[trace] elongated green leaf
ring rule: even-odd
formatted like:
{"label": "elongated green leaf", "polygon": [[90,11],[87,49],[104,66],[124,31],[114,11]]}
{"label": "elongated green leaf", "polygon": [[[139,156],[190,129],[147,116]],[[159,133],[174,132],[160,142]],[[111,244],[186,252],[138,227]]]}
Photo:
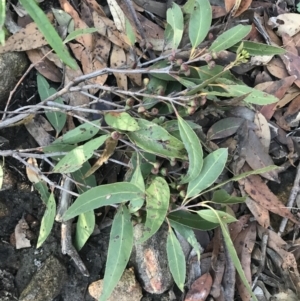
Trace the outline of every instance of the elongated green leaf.
{"label": "elongated green leaf", "polygon": [[[178,121],[176,120],[169,120],[171,121],[164,122],[161,126],[166,130],[173,136],[179,139],[181,139],[179,130]],[[189,126],[192,129],[201,129],[201,126],[189,120],[185,120],[185,121]]]}
{"label": "elongated green leaf", "polygon": [[178,121],[178,125],[181,137],[187,151],[189,159],[189,166],[187,174],[183,178],[180,183],[182,184],[187,183],[197,178],[201,171],[203,164],[203,153],[201,144],[198,137],[185,120],[178,115],[177,117]]}
{"label": "elongated green leaf", "polygon": [[181,141],[170,135],[165,129],[158,125],[152,122],[148,121],[144,119],[139,119],[138,123],[140,130],[133,132],[126,133],[131,141],[141,148],[147,152],[152,153],[159,155],[163,157],[172,158],[179,158],[184,159],[186,155],[184,145]]}
{"label": "elongated green leaf", "polygon": [[100,124],[101,120],[96,120],[89,123],[85,123],[69,131],[62,136],[55,140],[52,144],[52,145],[57,144],[74,144],[88,140],[89,140],[96,135],[99,131]]}
{"label": "elongated green leaf", "polygon": [[56,204],[53,193],[51,193],[49,198],[47,202],[47,207],[45,211],[44,215],[42,219],[41,224],[38,241],[37,244],[37,248],[41,247],[41,246],[45,241],[49,235],[53,226],[54,221],[56,212]]}
{"label": "elongated green leaf", "polygon": [[0,165],[0,191],[2,188],[4,175],[3,168],[1,164]]}
{"label": "elongated green leaf", "polygon": [[[94,231],[95,223],[95,215],[92,209],[91,211],[86,212],[79,215],[76,225],[75,246],[78,251],[83,247],[87,240]],[[94,175],[90,175],[89,177],[85,178],[84,176],[91,167],[89,163],[85,162],[80,169],[72,173],[72,178],[77,182],[76,186],[79,193],[81,194],[90,189],[86,186],[95,187],[97,186],[96,179]],[[82,183],[84,185],[78,185]]]}
{"label": "elongated green leaf", "polygon": [[204,160],[202,169],[198,177],[189,183],[187,192],[186,199],[192,197],[196,195],[213,184],[219,176],[223,170],[225,166],[227,160],[228,154],[228,150],[224,148],[220,148],[207,156]]}
{"label": "elongated green leaf", "polygon": [[60,37],[52,25],[47,17],[37,4],[35,0],[20,0],[20,2],[26,10],[37,25],[39,29],[49,44],[54,50],[61,60],[73,69],[77,69],[77,64],[75,60],[71,57],[64,44]]}
{"label": "elongated green leaf", "polygon": [[0,0],[0,44],[3,45],[5,44],[5,31],[3,30],[3,26],[5,22],[6,11],[6,7],[5,0]]}
{"label": "elongated green leaf", "polygon": [[242,197],[232,196],[227,193],[226,190],[222,189],[214,191],[213,195],[212,202],[222,204],[234,204],[244,202],[246,199],[246,197]]}
{"label": "elongated green leaf", "polygon": [[214,223],[206,220],[199,216],[199,215],[191,213],[188,211],[183,210],[179,211],[175,211],[168,214],[167,218],[178,224],[186,226],[193,229],[204,230],[210,230],[215,228],[219,226],[219,223]]}
{"label": "elongated green leaf", "polygon": [[80,195],[70,207],[66,212],[63,217],[64,221],[68,220],[82,213],[104,206],[126,202],[130,200],[138,199],[144,196],[144,191],[141,191],[139,187],[131,183],[122,182],[124,183],[119,183],[109,184],[92,188]]}
{"label": "elongated green leaf", "polygon": [[176,284],[181,291],[185,290],[184,289],[184,287],[186,272],[186,266],[185,257],[182,249],[179,242],[176,237],[172,229],[170,227],[167,239],[167,256],[170,270]]}
{"label": "elongated green leaf", "polygon": [[200,257],[201,249],[194,232],[192,229],[181,224],[175,223],[177,222],[170,221],[171,226],[184,237],[195,250],[197,254],[198,260],[199,261],[200,261]]}
{"label": "elongated green leaf", "polygon": [[[268,55],[278,55],[283,54],[287,51],[285,49],[278,47],[266,44],[258,43],[251,41],[243,41],[243,49],[247,51],[250,55],[254,56],[259,55],[259,56]],[[236,52],[241,43],[239,43],[230,48],[232,50]]]}
{"label": "elongated green leaf", "polygon": [[[137,165],[133,173],[131,178],[130,183],[134,184],[142,190],[140,191],[145,191],[145,185],[141,170],[140,165]],[[145,198],[139,198],[141,199],[132,200],[128,206],[128,208],[131,214],[132,213],[137,212],[143,205],[145,200],[143,199]]]}
{"label": "elongated green leaf", "polygon": [[[219,218],[225,223],[229,223],[237,221],[233,216],[225,212],[217,210],[205,209],[197,211],[197,214],[204,219],[210,221],[214,223],[219,223]],[[217,212],[218,218],[216,215]]]}
{"label": "elongated green leaf", "polygon": [[167,10],[167,21],[168,23],[171,27],[173,31],[172,34],[171,44],[173,49],[177,49],[179,45],[182,38],[184,24],[183,19],[183,15],[180,7],[174,2],[172,2],[172,7]]}
{"label": "elongated green leaf", "polygon": [[119,130],[128,131],[135,131],[139,130],[139,127],[137,121],[127,113],[125,112],[117,113],[119,112],[109,112],[104,114],[104,118],[107,124],[112,127]]}
{"label": "elongated green leaf", "polygon": [[[150,94],[164,94],[166,90],[168,82],[163,78],[159,78],[161,77],[154,75],[156,76],[151,76],[149,77],[150,79],[148,84],[147,85],[145,93]],[[153,97],[144,97],[143,100],[143,106],[147,109],[149,109],[156,105],[158,103],[158,99]],[[166,76],[170,77],[170,76],[166,74]],[[165,74],[160,74],[163,75]]]}
{"label": "elongated green leaf", "polygon": [[228,49],[234,45],[239,42],[244,38],[250,33],[252,27],[249,25],[245,26],[241,25],[238,25],[228,30],[223,33],[218,37],[216,39],[212,44],[209,49],[210,51],[217,52]]}
{"label": "elongated green leaf", "polygon": [[63,42],[65,44],[73,40],[82,35],[91,33],[96,32],[99,30],[95,28],[85,28],[83,29],[78,29],[73,31],[67,36]]}
{"label": "elongated green leaf", "polygon": [[244,101],[248,103],[262,105],[270,104],[273,103],[278,102],[278,98],[274,96],[263,91],[258,90],[247,86],[245,85],[235,85],[225,84],[221,83],[223,84],[216,85],[224,89],[232,95],[230,96],[236,97],[243,96],[241,95],[249,94],[249,95],[245,97]]}
{"label": "elongated green leaf", "polygon": [[113,222],[110,237],[107,260],[106,263],[105,273],[103,281],[103,290],[101,295],[99,301],[106,301],[119,281],[125,269],[130,257],[132,251],[133,243],[133,227],[130,218],[131,217],[129,212],[125,205],[121,205],[118,210]]}
{"label": "elongated green leaf", "polygon": [[125,26],[126,36],[127,36],[131,46],[135,45],[136,39],[135,33],[131,24],[126,16],[125,17]]}
{"label": "elongated green leaf", "polygon": [[183,8],[183,12],[186,14],[191,14],[193,12],[195,5],[195,1],[197,0],[189,0],[184,4]]}
{"label": "elongated green leaf", "polygon": [[[50,96],[54,95],[57,91],[53,88],[51,88],[49,84],[45,78],[40,74],[38,72],[37,77],[37,83],[39,95],[42,101],[49,97]],[[66,114],[63,113],[59,111],[55,112],[47,112],[45,113],[49,121],[56,131],[58,133],[62,130],[65,124],[67,119]],[[60,97],[55,100],[56,103],[63,104],[63,100]]]}
{"label": "elongated green leaf", "polygon": [[212,17],[212,11],[210,3],[208,0],[196,0],[195,3],[194,9],[191,14],[190,16],[189,27],[189,37],[192,45],[192,49],[191,53],[193,53],[197,46],[204,40],[208,33],[211,25]]}
{"label": "elongated green leaf", "polygon": [[150,179],[150,183],[146,191],[146,200],[147,204],[146,208],[147,214],[146,219],[143,236],[141,237],[140,242],[141,243],[145,241],[155,234],[164,222],[169,206],[170,196],[170,192],[168,184],[164,178],[160,177],[154,177]]}
{"label": "elongated green leaf", "polygon": [[236,269],[243,283],[251,295],[253,300],[257,301],[257,299],[252,290],[246,278],[242,267],[238,257],[232,241],[229,233],[227,225],[217,213],[216,215],[219,220],[219,221],[224,238],[225,243],[228,249],[228,251]]}
{"label": "elongated green leaf", "polygon": [[83,145],[77,147],[71,151],[59,161],[53,170],[54,172],[67,173],[73,172],[79,169],[82,165],[85,162],[92,157],[94,151],[100,147],[105,141],[109,136],[110,135],[104,135],[87,142]]}
{"label": "elongated green leaf", "polygon": [[47,205],[47,203],[50,197],[50,193],[46,183],[43,181],[41,181],[33,184],[35,188],[39,193],[42,201]]}

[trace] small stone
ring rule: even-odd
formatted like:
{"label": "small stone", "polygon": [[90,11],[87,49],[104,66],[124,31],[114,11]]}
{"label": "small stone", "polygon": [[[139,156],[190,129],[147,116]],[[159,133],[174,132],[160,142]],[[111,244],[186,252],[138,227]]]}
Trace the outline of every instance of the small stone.
{"label": "small stone", "polygon": [[46,260],[40,269],[36,272],[27,286],[23,291],[20,296],[19,301],[52,301],[59,293],[64,284],[64,283],[67,278],[67,272],[65,266],[55,257],[51,254]]}
{"label": "small stone", "polygon": [[134,228],[134,246],[131,258],[131,261],[140,280],[144,289],[151,294],[161,294],[170,288],[173,284],[173,279],[169,269],[166,248],[168,229],[167,225],[165,224],[150,238],[142,244],[139,241],[143,234],[143,224],[137,224]]}
{"label": "small stone", "polygon": [[[113,291],[111,295],[106,301],[116,301],[114,300],[123,301],[140,301],[142,296],[142,290],[140,286],[136,281],[133,269],[125,270],[119,282]],[[102,292],[103,288],[103,280],[99,280],[90,284],[88,290],[91,296],[97,300],[98,300]]]}

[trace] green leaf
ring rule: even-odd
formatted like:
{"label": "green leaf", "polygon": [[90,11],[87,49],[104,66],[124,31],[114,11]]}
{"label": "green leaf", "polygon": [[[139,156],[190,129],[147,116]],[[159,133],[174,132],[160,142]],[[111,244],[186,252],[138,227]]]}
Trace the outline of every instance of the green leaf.
{"label": "green leaf", "polygon": [[46,206],[50,197],[50,193],[48,189],[47,184],[43,181],[39,181],[41,182],[34,183],[33,185],[35,189],[39,192],[41,199],[45,204]]}
{"label": "green leaf", "polygon": [[55,218],[56,210],[56,204],[53,193],[51,193],[49,198],[47,202],[47,207],[44,214],[43,218],[42,218],[40,230],[37,244],[37,248],[41,247],[41,246],[45,241],[49,235],[53,226]]}
{"label": "green leaf", "polygon": [[125,17],[125,26],[126,36],[127,36],[131,46],[135,45],[136,39],[135,33],[132,26],[127,17]]}
{"label": "green leaf", "polygon": [[[178,82],[172,76],[166,73],[165,74],[161,73],[151,73],[152,76],[149,76],[150,80],[150,81],[147,86],[147,90],[152,78],[155,78],[166,81],[171,81]],[[149,70],[154,70],[167,68],[167,70],[171,66],[169,61],[165,60],[162,60],[158,62],[153,64],[153,65],[149,67]],[[170,26],[168,23],[167,26]],[[178,87],[178,84],[177,85]]]}
{"label": "green leaf", "polygon": [[70,207],[66,212],[63,217],[64,221],[68,220],[82,213],[104,206],[112,205],[125,202],[143,197],[144,191],[141,191],[140,188],[131,183],[123,182],[121,183],[117,183],[104,185],[92,188],[80,195]]}
{"label": "green leaf", "polygon": [[[285,53],[287,51],[284,49],[279,47],[266,44],[259,43],[251,41],[243,41],[243,48],[241,49],[245,50],[252,56],[276,55],[280,55]],[[236,52],[241,43],[238,43],[229,49]]]}
{"label": "green leaf", "polygon": [[130,257],[133,245],[133,227],[130,218],[131,217],[129,212],[125,205],[121,205],[118,210],[113,222],[110,237],[107,260],[106,262],[105,273],[103,281],[103,290],[101,295],[98,301],[106,301],[109,297],[113,291],[115,287],[119,281],[125,269]]}
{"label": "green leaf", "polygon": [[[168,132],[172,135],[179,139],[181,139],[179,131],[178,121],[174,119],[174,120],[167,121],[162,124],[161,126]],[[201,129],[201,126],[189,120],[185,120],[185,121],[189,126],[192,129]]]}
{"label": "green leaf", "polygon": [[189,0],[184,4],[183,8],[182,8],[184,13],[187,14],[191,14],[193,12],[195,5],[195,0]]}
{"label": "green leaf", "polygon": [[[37,77],[37,83],[39,95],[41,99],[41,101],[43,101],[50,96],[54,95],[57,91],[53,88],[51,88],[49,84],[45,78],[40,74],[38,72]],[[58,133],[62,130],[65,124],[67,119],[66,114],[63,113],[59,111],[55,112],[47,112],[45,113],[49,121],[56,131]],[[60,104],[64,104],[62,98],[56,98],[55,102]]]}
{"label": "green leaf", "polygon": [[82,165],[86,161],[91,158],[95,150],[99,148],[106,140],[109,136],[110,135],[104,135],[97,138],[91,140],[87,142],[83,145],[75,148],[62,158],[53,169],[54,172],[64,173],[68,173],[73,172],[79,169]]}
{"label": "green leaf", "polygon": [[[95,215],[92,209],[91,211],[86,212],[79,215],[76,225],[75,246],[78,251],[83,247],[87,240],[94,231],[95,223]],[[72,178],[77,182],[76,184],[78,192],[81,194],[90,189],[87,186],[96,187],[97,185],[96,179],[94,175],[90,175],[89,177],[85,178],[84,176],[91,167],[89,163],[85,162],[80,169],[72,173]],[[86,186],[79,185],[79,183],[84,185]]]}
{"label": "green leaf", "polygon": [[183,19],[183,15],[180,6],[178,5],[174,2],[172,2],[172,7],[167,10],[167,22],[171,27],[173,31],[173,33],[171,41],[172,49],[176,50],[178,47],[182,38],[184,24]]}
{"label": "green leaf", "polygon": [[61,60],[70,67],[75,70],[77,69],[77,63],[70,55],[57,32],[56,31],[45,14],[40,8],[37,4],[35,0],[20,0],[20,2],[27,12],[37,25],[39,29],[49,44],[53,49]]}
{"label": "green leaf", "polygon": [[[246,94],[250,94],[249,95],[245,97],[244,101],[248,103],[262,105],[272,104],[273,103],[278,102],[278,98],[274,96],[263,91],[258,90],[254,88],[249,87],[245,85],[232,85],[224,83],[219,83],[221,84],[214,85],[220,87],[225,90],[229,93],[234,97],[238,97]],[[220,79],[218,80],[223,82],[226,80]]]}
{"label": "green leaf", "polygon": [[150,183],[146,191],[146,204],[147,202],[146,210],[147,214],[146,219],[143,235],[140,240],[140,243],[144,242],[156,233],[159,229],[163,223],[167,214],[169,206],[170,196],[170,192],[168,184],[164,178],[160,177],[153,177],[150,179]]}
{"label": "green leaf", "polygon": [[135,131],[139,130],[139,127],[137,121],[127,113],[125,112],[120,112],[122,113],[116,112],[106,112],[108,113],[104,113],[104,118],[107,124],[112,127],[118,130],[127,131]]}
{"label": "green leaf", "polygon": [[91,122],[82,124],[79,126],[69,131],[62,136],[55,140],[52,144],[52,145],[57,144],[74,144],[88,140],[89,140],[93,137],[99,132],[101,119],[100,120],[96,120]]}
{"label": "green leaf", "polygon": [[[197,214],[204,219],[214,223],[219,223],[220,218],[224,223],[229,223],[237,221],[236,218],[229,214],[225,212],[217,210],[207,209],[204,209],[197,211]],[[216,216],[216,212],[217,214],[219,216]]]}
{"label": "green leaf", "polygon": [[198,194],[205,189],[212,185],[217,179],[223,170],[225,166],[227,160],[228,154],[228,150],[224,148],[220,148],[207,156],[204,160],[202,169],[198,177],[194,180],[189,183],[186,198],[190,198]]}
{"label": "green leaf", "polygon": [[158,125],[152,122],[148,121],[144,119],[138,119],[138,123],[140,130],[133,132],[126,133],[131,141],[141,148],[147,152],[162,156],[168,158],[179,158],[183,159],[186,157],[185,152],[184,144],[179,140],[169,134],[165,129]]}
{"label": "green leaf", "polygon": [[215,216],[216,215],[219,221],[226,246],[227,246],[229,254],[240,277],[243,283],[251,295],[253,300],[257,301],[257,299],[252,290],[245,276],[244,272],[232,241],[226,224],[219,216],[216,212]]}
{"label": "green leaf", "polygon": [[187,151],[189,160],[189,167],[187,173],[180,182],[180,184],[184,184],[189,182],[197,178],[201,171],[203,164],[203,153],[201,145],[198,137],[185,120],[178,115],[177,117],[178,121],[178,125],[181,137]]}
{"label": "green leaf", "polygon": [[4,23],[5,25],[6,9],[6,5],[5,0],[0,0],[0,44],[3,45],[5,44],[5,31],[3,29]]}
{"label": "green leaf", "polygon": [[2,189],[3,183],[4,174],[2,165],[0,165],[0,191]]}
{"label": "green leaf", "polygon": [[[145,185],[141,170],[140,165],[137,165],[131,177],[130,183],[134,184],[142,190],[140,191],[145,191]],[[143,205],[145,200],[143,199],[145,198],[139,198],[141,199],[132,200],[128,206],[128,208],[131,214],[132,213],[137,212]]]}
{"label": "green leaf", "polygon": [[192,12],[191,12],[189,24],[189,36],[192,46],[191,55],[203,40],[204,40],[208,33],[211,25],[212,17],[212,11],[210,3],[208,0],[196,0],[194,8]]}
{"label": "green leaf", "polygon": [[179,288],[183,293],[186,274],[186,266],[185,257],[182,249],[179,242],[176,237],[172,229],[170,227],[169,230],[167,240],[167,255],[170,271],[178,288]]}
{"label": "green leaf", "polygon": [[222,189],[214,191],[213,195],[212,202],[222,204],[232,204],[241,203],[245,201],[246,199],[246,197],[242,197],[232,196],[227,193],[226,190]]}
{"label": "green leaf", "polygon": [[95,28],[85,28],[83,29],[77,29],[73,31],[67,36],[63,42],[65,44],[75,39],[80,36],[85,35],[83,34],[88,34],[99,31]]}
{"label": "green leaf", "polygon": [[197,254],[198,260],[199,261],[200,261],[200,257],[201,249],[194,232],[192,229],[181,224],[175,223],[177,222],[170,221],[171,226],[184,237],[195,250]]}
{"label": "green leaf", "polygon": [[228,49],[234,45],[239,42],[249,34],[251,30],[251,25],[244,26],[242,25],[238,25],[226,31],[216,38],[214,42],[212,44],[209,49],[210,51],[217,52]]}
{"label": "green leaf", "polygon": [[193,214],[188,211],[184,210],[179,210],[181,211],[174,211],[168,214],[167,218],[178,224],[194,229],[202,230],[204,231],[213,229],[219,226],[219,223],[213,223],[202,218],[196,214]]}

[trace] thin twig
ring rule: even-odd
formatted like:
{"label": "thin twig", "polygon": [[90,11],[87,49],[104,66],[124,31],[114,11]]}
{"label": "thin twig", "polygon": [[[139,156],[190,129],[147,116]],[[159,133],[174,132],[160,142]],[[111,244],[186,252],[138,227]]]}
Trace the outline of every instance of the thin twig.
{"label": "thin twig", "polygon": [[[286,205],[287,208],[291,208],[294,207],[294,204],[297,196],[300,190],[300,163],[299,161],[297,168],[297,172],[292,189],[291,190],[290,195],[288,201]],[[285,230],[286,225],[288,220],[288,218],[283,218],[280,225],[278,233],[279,236],[281,236]]]}

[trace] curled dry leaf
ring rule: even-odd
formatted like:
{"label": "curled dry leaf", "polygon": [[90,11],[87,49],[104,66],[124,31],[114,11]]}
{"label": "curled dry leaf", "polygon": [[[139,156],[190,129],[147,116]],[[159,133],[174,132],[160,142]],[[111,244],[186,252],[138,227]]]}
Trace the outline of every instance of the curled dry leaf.
{"label": "curled dry leaf", "polygon": [[23,217],[19,220],[19,221],[15,228],[14,234],[15,234],[16,245],[16,249],[26,248],[31,247],[31,245],[30,240],[26,238],[26,233],[29,228],[28,224],[27,223]]}
{"label": "curled dry leaf", "polygon": [[[34,171],[28,166],[26,166],[26,173],[28,178],[31,183],[37,183],[41,181],[41,180],[38,174]],[[35,158],[29,158],[27,161],[27,163],[33,166],[33,167],[38,168],[38,166],[37,162]]]}
{"label": "curled dry leaf", "polygon": [[289,75],[286,69],[285,65],[281,59],[277,57],[276,57],[272,59],[267,66],[266,66],[268,70],[274,77],[282,79],[288,77]]}
{"label": "curled dry leaf", "polygon": [[192,284],[191,288],[188,292],[186,296],[185,301],[205,301],[207,297],[210,292],[212,284],[212,278],[210,274],[209,273],[205,273]]}
{"label": "curled dry leaf", "polygon": [[36,65],[35,66],[36,70],[46,78],[54,82],[61,82],[62,80],[62,74],[53,62],[51,62],[46,56],[45,58],[41,50],[42,49],[31,49],[26,52],[31,63]]}
{"label": "curled dry leaf", "polygon": [[239,4],[236,10],[231,14],[235,17],[238,17],[239,16],[249,8],[252,2],[252,0],[242,0],[240,1],[236,1],[236,3],[240,3]]}
{"label": "curled dry leaf", "polygon": [[[260,176],[256,175],[251,175],[244,179],[239,181],[239,183],[243,188],[248,195],[256,202],[264,208],[276,214],[289,219],[298,225],[300,223],[285,205],[280,202],[276,195],[272,193],[268,187],[263,181]],[[249,171],[249,167],[243,166],[242,172]]]}

